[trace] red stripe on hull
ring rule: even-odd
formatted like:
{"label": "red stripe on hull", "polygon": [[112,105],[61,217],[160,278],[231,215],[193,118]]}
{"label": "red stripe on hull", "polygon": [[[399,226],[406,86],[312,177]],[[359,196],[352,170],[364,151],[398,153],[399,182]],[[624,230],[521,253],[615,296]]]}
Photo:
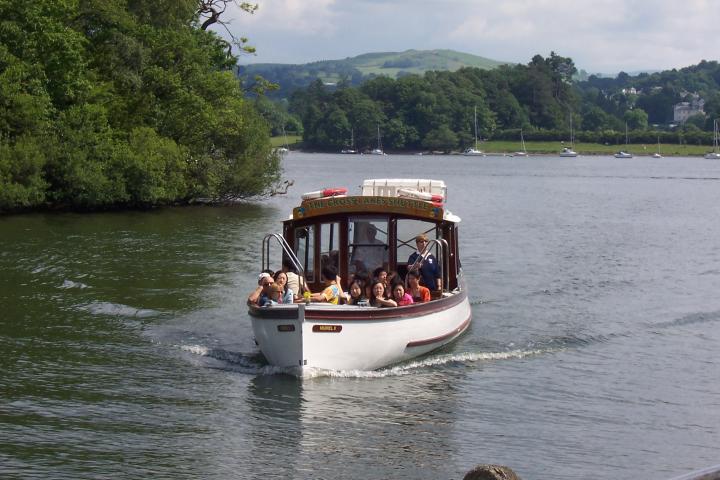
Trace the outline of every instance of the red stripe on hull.
{"label": "red stripe on hull", "polygon": [[440,342],[447,339],[460,334],[468,327],[470,323],[471,317],[468,317],[461,325],[454,329],[452,331],[440,336],[428,339],[420,340],[410,342],[405,346],[408,348],[428,345]]}

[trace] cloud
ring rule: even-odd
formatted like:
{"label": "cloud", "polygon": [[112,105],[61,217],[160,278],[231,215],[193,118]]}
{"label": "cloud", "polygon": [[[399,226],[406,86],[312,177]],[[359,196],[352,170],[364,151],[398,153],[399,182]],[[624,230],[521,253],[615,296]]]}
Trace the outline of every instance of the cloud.
{"label": "cloud", "polygon": [[517,0],[326,0],[259,0],[261,8],[252,16],[235,12],[231,27],[237,36],[246,36],[259,52],[251,61],[301,63],[323,59],[343,58],[369,52],[417,49],[449,48],[498,60],[527,63],[534,54],[548,55],[551,51],[573,58],[577,66],[591,72],[610,72],[681,67],[718,57],[712,41],[720,16],[720,9],[709,0]]}

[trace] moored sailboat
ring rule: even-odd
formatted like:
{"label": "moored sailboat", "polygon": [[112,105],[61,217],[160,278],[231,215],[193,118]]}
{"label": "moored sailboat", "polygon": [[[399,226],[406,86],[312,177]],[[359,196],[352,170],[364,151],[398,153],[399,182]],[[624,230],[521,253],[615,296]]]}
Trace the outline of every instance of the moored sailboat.
{"label": "moored sailboat", "polygon": [[576,151],[574,151],[574,134],[572,120],[572,114],[569,115],[570,135],[570,147],[564,147],[559,154],[560,157],[577,157],[578,155]]}
{"label": "moored sailboat", "polygon": [[628,146],[629,141],[628,132],[628,126],[626,122],[625,127],[625,137],[626,143],[625,141],[626,148],[625,150],[621,150],[613,155],[616,158],[633,158],[633,154],[629,152],[627,148]]}
{"label": "moored sailboat", "polygon": [[661,158],[663,157],[661,153],[660,152],[660,146],[659,135],[657,138],[657,151],[651,156],[654,158]]}
{"label": "moored sailboat", "polygon": [[720,138],[720,126],[716,118],[713,122],[713,151],[705,154],[703,158],[710,159],[720,159],[720,152],[719,148]]}
{"label": "moored sailboat", "polygon": [[484,152],[478,148],[477,119],[477,107],[475,107],[474,112],[474,138],[475,140],[474,147],[468,147],[463,153],[463,155],[470,156],[485,156]]}
{"label": "moored sailboat", "polygon": [[377,129],[377,148],[374,149],[369,152],[369,154],[376,155],[386,155],[382,147],[380,131],[379,123]]}
{"label": "moored sailboat", "polygon": [[517,157],[524,157],[528,156],[524,139],[522,127],[520,130],[521,148],[521,150],[513,153],[512,156]]}
{"label": "moored sailboat", "polygon": [[342,155],[343,154],[356,154],[357,152],[354,145],[354,129],[351,129],[351,138],[349,147],[347,147],[341,150]]}

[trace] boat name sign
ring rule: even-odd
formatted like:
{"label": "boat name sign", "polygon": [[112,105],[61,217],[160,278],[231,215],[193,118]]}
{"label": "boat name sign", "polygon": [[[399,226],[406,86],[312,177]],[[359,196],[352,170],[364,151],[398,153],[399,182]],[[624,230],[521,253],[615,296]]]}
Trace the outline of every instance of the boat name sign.
{"label": "boat name sign", "polygon": [[364,211],[376,211],[380,210],[385,213],[396,213],[412,215],[434,219],[443,219],[443,207],[426,201],[406,198],[374,196],[341,196],[305,201],[293,210],[294,220],[323,215],[338,213]]}

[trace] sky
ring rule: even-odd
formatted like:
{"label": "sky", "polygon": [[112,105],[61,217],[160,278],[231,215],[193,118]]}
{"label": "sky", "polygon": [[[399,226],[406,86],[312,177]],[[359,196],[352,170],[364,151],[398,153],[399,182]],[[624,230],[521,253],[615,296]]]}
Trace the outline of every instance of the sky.
{"label": "sky", "polygon": [[312,61],[341,59],[371,52],[398,52],[408,50],[451,49],[501,61],[526,64],[536,53],[546,57],[552,52],[573,59],[577,68],[592,73],[632,72],[680,68],[696,64],[703,60],[719,60],[720,0],[385,0],[254,0],[260,6],[253,16],[231,7],[226,13],[229,30],[237,37],[246,37],[257,50],[256,55],[243,55],[239,63],[307,63]]}

